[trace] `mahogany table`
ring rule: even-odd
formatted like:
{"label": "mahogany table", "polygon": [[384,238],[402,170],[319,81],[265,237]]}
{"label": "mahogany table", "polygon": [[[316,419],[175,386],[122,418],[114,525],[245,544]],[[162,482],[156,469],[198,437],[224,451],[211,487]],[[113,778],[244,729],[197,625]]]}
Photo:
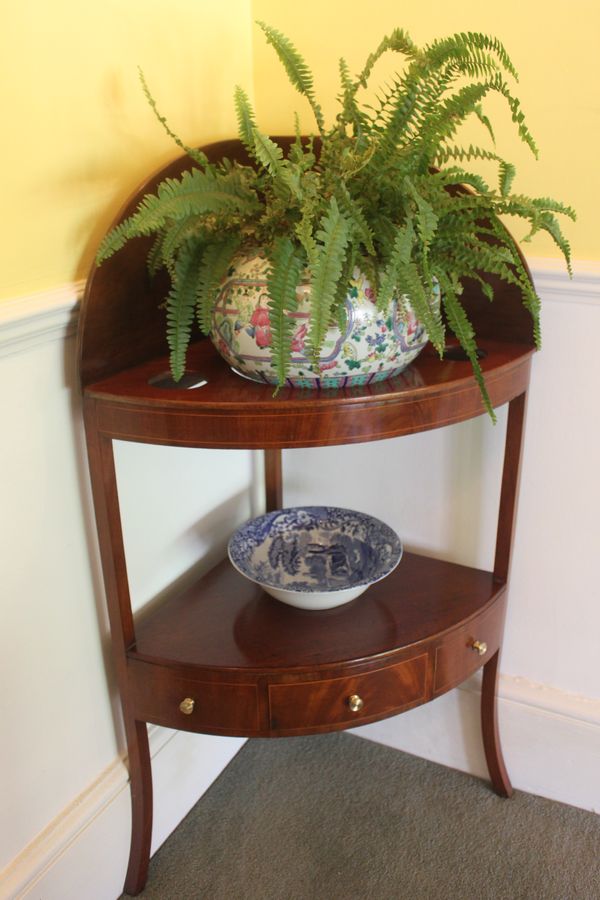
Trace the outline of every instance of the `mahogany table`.
{"label": "mahogany table", "polygon": [[[206,339],[191,348],[187,367],[201,388],[163,387],[161,377],[168,370],[159,300],[165,296],[166,284],[146,275],[144,241],[130,244],[90,276],[80,319],[80,364],[90,469],[112,638],[128,746],[132,804],[132,839],[125,891],[139,894],[147,878],[152,826],[152,780],[146,723],[195,732],[252,737],[302,735],[337,730],[372,722],[418,706],[452,689],[483,665],[481,708],[483,742],[493,789],[504,797],[512,792],[502,757],[497,725],[496,688],[503,628],[525,406],[533,345],[530,321],[513,286],[496,283],[497,300],[490,305],[475,283],[467,286],[464,302],[476,327],[486,381],[493,405],[509,404],[494,567],[489,572],[406,553],[396,571],[351,603],[331,610],[309,612],[280,604],[240,575],[225,559],[185,592],[170,597],[138,620],[131,609],[113,452],[113,440],[203,448],[259,448],[265,452],[266,509],[283,506],[282,449],[381,440],[463,421],[484,412],[468,362],[439,357],[428,347],[400,377],[370,386],[322,391],[284,389],[274,398],[272,387],[252,383],[231,372]],[[177,160],[138,190],[123,212],[124,216],[159,178],[179,173],[189,161]],[[244,158],[236,141],[204,148],[213,158],[234,152]]]}

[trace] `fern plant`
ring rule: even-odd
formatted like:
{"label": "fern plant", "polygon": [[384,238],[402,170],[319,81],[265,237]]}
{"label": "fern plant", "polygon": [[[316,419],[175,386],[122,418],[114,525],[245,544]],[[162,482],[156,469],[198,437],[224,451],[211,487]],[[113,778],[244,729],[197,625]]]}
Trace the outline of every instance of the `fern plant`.
{"label": "fern plant", "polygon": [[[302,138],[296,117],[295,138],[287,152],[259,129],[246,93],[238,86],[234,99],[241,142],[255,164],[249,167],[227,159],[211,164],[203,153],[185,145],[161,115],[141,73],[146,98],[166,131],[190,157],[190,169],[179,178],[162,181],[156,192],[145,196],[135,212],[106,236],[96,256],[100,264],[133,238],[154,235],[148,262],[151,272],[165,266],[172,281],[165,308],[173,378],[181,379],[194,318],[208,332],[219,283],[239,250],[262,247],[269,261],[268,287],[273,359],[280,385],[285,379],[291,352],[290,311],[294,309],[297,283],[303,271],[310,272],[309,348],[317,359],[329,324],[342,321],[347,285],[356,265],[367,274],[376,291],[378,308],[384,310],[394,295],[406,294],[439,354],[444,352],[446,327],[455,335],[471,363],[488,412],[494,417],[477,356],[476,338],[461,301],[464,279],[477,279],[486,298],[494,299],[486,273],[517,286],[533,320],[534,338],[539,345],[539,301],[515,245],[502,224],[501,217],[516,217],[529,223],[529,236],[545,230],[560,248],[570,272],[570,250],[556,215],[576,216],[571,208],[550,198],[531,198],[512,191],[516,167],[488,148],[458,143],[457,130],[468,119],[476,117],[493,141],[493,130],[482,103],[494,93],[504,98],[519,137],[537,157],[537,148],[509,82],[518,76],[500,41],[480,33],[459,33],[418,48],[402,28],[385,37],[353,78],[345,61],[340,59],[340,111],[329,127],[315,95],[313,77],[305,61],[287,37],[261,21],[260,26],[280,60],[294,88],[308,101],[314,115],[317,140]],[[375,104],[358,103],[378,59],[387,52],[398,54],[402,63],[399,74],[377,94]],[[483,159],[497,168],[496,184],[490,184],[470,166]],[[430,303],[437,285],[441,292],[441,305]]]}

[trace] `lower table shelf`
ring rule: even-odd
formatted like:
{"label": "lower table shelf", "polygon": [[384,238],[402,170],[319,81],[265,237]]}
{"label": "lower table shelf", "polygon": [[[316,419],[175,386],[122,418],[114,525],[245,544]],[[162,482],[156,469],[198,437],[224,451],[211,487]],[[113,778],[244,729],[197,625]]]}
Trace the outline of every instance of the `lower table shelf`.
{"label": "lower table shelf", "polygon": [[136,625],[136,643],[127,650],[127,667],[131,708],[136,719],[188,731],[245,736],[283,736],[336,730],[374,721],[423,703],[457,685],[496,654],[501,642],[505,607],[505,585],[496,583],[491,573],[407,553],[396,570],[349,605],[318,612],[298,610],[273,600],[223,561],[188,590],[158,606]]}

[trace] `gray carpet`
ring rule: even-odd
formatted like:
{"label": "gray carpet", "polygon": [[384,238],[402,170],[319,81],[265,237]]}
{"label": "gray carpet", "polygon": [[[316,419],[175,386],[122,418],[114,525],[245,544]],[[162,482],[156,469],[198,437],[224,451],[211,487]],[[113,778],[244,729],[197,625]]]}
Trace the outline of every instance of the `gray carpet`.
{"label": "gray carpet", "polygon": [[485,782],[345,733],[315,737],[249,741],[153,858],[143,900],[443,900],[600,900],[600,816],[519,792],[509,801],[494,795]]}

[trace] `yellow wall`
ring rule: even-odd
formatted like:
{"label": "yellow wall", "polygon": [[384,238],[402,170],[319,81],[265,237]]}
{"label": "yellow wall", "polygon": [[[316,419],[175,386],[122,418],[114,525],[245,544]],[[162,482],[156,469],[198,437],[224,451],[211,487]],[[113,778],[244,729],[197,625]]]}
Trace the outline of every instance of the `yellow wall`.
{"label": "yellow wall", "polygon": [[157,123],[145,101],[136,75],[140,64],[163,113],[186,141],[199,143],[231,135],[235,129],[233,90],[238,81],[252,89],[250,0],[101,0],[51,0],[21,0],[3,8],[0,93],[3,124],[2,155],[2,188],[0,298],[15,297],[85,277],[98,241],[129,191],[158,166],[179,153]]}
{"label": "yellow wall", "polygon": [[[325,100],[338,94],[338,57],[344,55],[355,73],[383,36],[396,27],[404,27],[419,45],[461,30],[485,31],[503,40],[521,77],[516,90],[540,150],[539,162],[520,144],[509,118],[501,114],[497,135],[499,152],[517,164],[518,174],[514,188],[532,196],[552,196],[577,208],[578,223],[565,222],[564,229],[571,241],[574,256],[580,259],[600,259],[600,229],[598,225],[598,204],[600,200],[600,166],[597,159],[600,142],[600,80],[598,74],[598,46],[600,38],[600,8],[596,0],[572,0],[568,3],[549,3],[545,0],[505,0],[501,3],[485,3],[480,0],[394,2],[390,0],[371,0],[361,3],[344,0],[303,0],[297,3],[283,3],[279,0],[253,0],[253,16],[284,32],[298,48],[314,72],[317,94],[327,114],[335,115],[336,104]],[[290,113],[297,108],[306,127],[313,127],[302,98],[286,87],[279,75],[280,64],[258,28],[254,29],[255,87],[259,126],[272,133],[289,131],[293,121]],[[528,246],[528,256],[560,256],[550,239],[542,235]]]}
{"label": "yellow wall", "polygon": [[[277,59],[251,20],[261,18],[288,34],[310,63],[326,113],[334,115],[338,56],[344,54],[355,71],[383,34],[402,24],[420,44],[458,29],[486,30],[504,40],[522,76],[518,92],[542,153],[537,164],[515,140],[507,117],[499,132],[499,150],[519,165],[518,188],[529,194],[552,195],[576,206],[580,220],[566,227],[576,258],[600,259],[600,234],[595,207],[600,196],[600,169],[596,159],[600,136],[600,99],[596,60],[600,19],[596,0],[574,0],[569,4],[548,4],[542,0],[504,0],[503,8],[473,0],[403,4],[382,0],[361,4],[338,0],[290,3],[277,0],[109,0],[52,0],[23,0],[5,7],[2,30],[0,96],[3,119],[0,298],[16,297],[84,278],[99,240],[126,195],[150,172],[178,153],[150,113],[137,80],[137,65],[141,65],[163,112],[186,141],[200,143],[236,133],[232,93],[238,82],[255,98],[260,126],[269,132],[290,131],[294,108],[302,112],[303,100],[285,85]],[[558,255],[551,243],[543,237],[530,246],[530,255]]]}

